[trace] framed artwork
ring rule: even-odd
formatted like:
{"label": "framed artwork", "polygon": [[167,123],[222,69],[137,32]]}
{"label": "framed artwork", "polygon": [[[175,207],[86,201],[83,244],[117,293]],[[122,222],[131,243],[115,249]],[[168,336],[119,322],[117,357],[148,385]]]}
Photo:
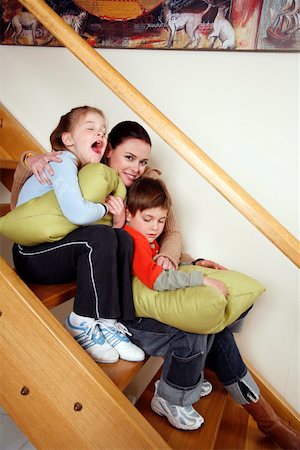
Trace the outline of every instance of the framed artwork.
{"label": "framed artwork", "polygon": [[[241,51],[245,50],[278,51],[300,51],[300,0],[154,0],[46,0],[46,3],[92,46],[99,48],[120,48],[210,50]],[[11,45],[60,46],[59,41],[28,11],[16,0],[1,0],[1,45]]]}

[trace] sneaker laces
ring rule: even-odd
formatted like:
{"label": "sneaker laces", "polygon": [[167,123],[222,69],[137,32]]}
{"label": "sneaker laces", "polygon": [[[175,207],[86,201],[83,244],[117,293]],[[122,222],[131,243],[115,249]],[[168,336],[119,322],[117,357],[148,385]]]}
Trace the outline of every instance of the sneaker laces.
{"label": "sneaker laces", "polygon": [[126,335],[126,334],[130,336],[132,336],[132,332],[131,334],[126,327],[126,326],[119,322],[115,322],[117,323],[114,323],[114,327],[115,327],[117,331],[124,335]]}
{"label": "sneaker laces", "polygon": [[100,329],[101,327],[108,328],[114,328],[116,331],[117,332],[125,336],[126,334],[130,336],[132,336],[132,335],[128,330],[126,327],[126,326],[119,322],[110,322],[105,319],[101,319],[96,321],[100,324]]}
{"label": "sneaker laces", "polygon": [[100,329],[101,321],[99,320],[95,320],[92,322],[86,322],[85,324],[87,328],[84,334],[87,338],[91,339],[93,338],[93,334],[96,338],[100,335],[102,335],[101,328]]}

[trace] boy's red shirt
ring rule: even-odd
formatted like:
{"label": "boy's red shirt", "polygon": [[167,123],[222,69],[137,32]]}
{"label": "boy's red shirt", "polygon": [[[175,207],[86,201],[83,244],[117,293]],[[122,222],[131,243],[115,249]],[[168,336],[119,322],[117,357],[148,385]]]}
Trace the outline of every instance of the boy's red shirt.
{"label": "boy's red shirt", "polygon": [[133,275],[137,276],[146,286],[152,289],[157,278],[163,270],[163,268],[157,265],[153,259],[154,256],[159,253],[160,247],[156,240],[151,245],[148,241],[144,235],[132,228],[128,225],[125,225],[124,228],[132,237],[134,242],[134,249],[133,262],[132,269]]}

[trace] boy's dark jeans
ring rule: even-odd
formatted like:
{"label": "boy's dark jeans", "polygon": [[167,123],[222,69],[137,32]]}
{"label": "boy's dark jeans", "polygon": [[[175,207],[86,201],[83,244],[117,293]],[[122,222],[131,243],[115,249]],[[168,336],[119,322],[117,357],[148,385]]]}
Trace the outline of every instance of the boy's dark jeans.
{"label": "boy's dark jeans", "polygon": [[188,333],[151,319],[144,318],[133,321],[122,321],[132,334],[131,340],[145,351],[147,355],[164,357],[163,371],[157,394],[162,397],[170,403],[182,406],[191,404],[199,400],[201,396],[201,388],[204,366],[208,367],[214,371],[223,385],[227,386],[238,382],[247,374],[247,368],[243,362],[231,331],[227,328],[215,335],[205,335]]}

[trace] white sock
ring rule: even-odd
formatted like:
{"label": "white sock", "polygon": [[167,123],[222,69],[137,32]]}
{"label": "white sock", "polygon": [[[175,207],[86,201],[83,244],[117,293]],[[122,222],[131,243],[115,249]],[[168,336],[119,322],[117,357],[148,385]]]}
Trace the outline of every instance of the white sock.
{"label": "white sock", "polygon": [[86,322],[92,322],[96,320],[96,319],[91,317],[81,316],[75,313],[76,312],[71,312],[71,318],[74,322],[74,320],[78,323],[85,321]]}
{"label": "white sock", "polygon": [[110,324],[114,324],[118,321],[115,319],[100,318],[97,320],[99,320],[104,323]]}

